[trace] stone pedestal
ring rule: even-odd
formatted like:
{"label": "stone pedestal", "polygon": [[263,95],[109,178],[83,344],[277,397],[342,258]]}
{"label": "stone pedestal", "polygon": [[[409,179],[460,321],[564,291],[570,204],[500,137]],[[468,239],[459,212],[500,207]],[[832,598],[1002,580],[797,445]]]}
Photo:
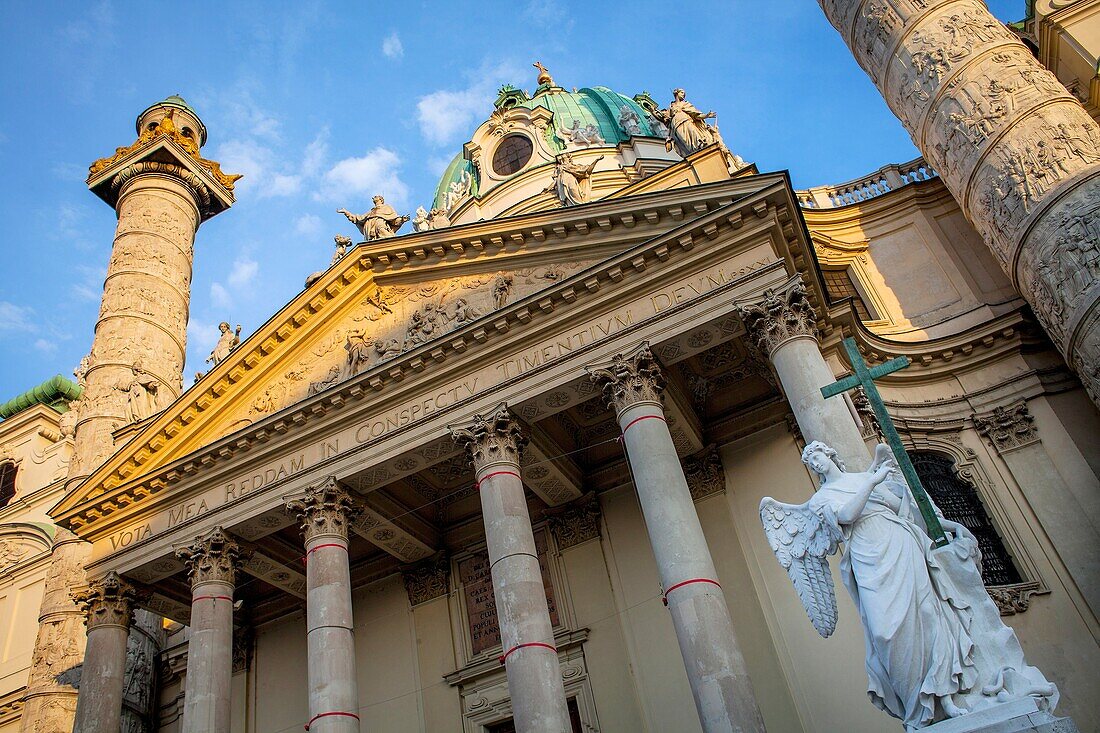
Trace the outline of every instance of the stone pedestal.
{"label": "stone pedestal", "polygon": [[1070,718],[1059,718],[1048,712],[1040,709],[1033,698],[1028,697],[1004,703],[957,718],[949,719],[921,729],[921,733],[1078,733],[1078,728]]}
{"label": "stone pedestal", "polygon": [[192,601],[182,733],[230,733],[233,617],[235,577],[240,561],[240,548],[220,527],[216,527],[188,547],[177,551],[177,556],[186,562],[192,586]]}
{"label": "stone pedestal", "polygon": [[112,571],[104,579],[95,582],[85,591],[73,596],[85,612],[87,623],[87,643],[81,680],[81,691],[77,703],[74,733],[116,733],[120,731],[127,659],[127,640],[133,613],[134,590]]}
{"label": "stone pedestal", "polygon": [[824,399],[820,388],[834,382],[835,378],[821,353],[816,335],[815,315],[800,277],[796,275],[780,289],[766,291],[762,298],[738,305],[738,312],[756,346],[771,360],[806,443],[817,440],[827,443],[837,451],[849,471],[861,471],[869,465],[871,458],[859,428],[845,403],[839,398]]}
{"label": "stone pedestal", "polygon": [[355,657],[351,586],[348,553],[348,519],[358,512],[349,493],[331,477],[320,484],[309,488],[303,498],[289,502],[286,507],[298,515],[305,539],[307,598],[307,639],[310,718],[305,728],[312,733],[356,733],[359,729],[358,699]]}
{"label": "stone pedestal", "polygon": [[664,414],[660,396],[663,386],[659,368],[645,343],[631,353],[614,357],[611,362],[587,367],[597,381],[602,384],[622,430],[624,444],[661,580],[702,727],[706,733],[764,731],[753,688],[732,626],[726,602]]}
{"label": "stone pedestal", "polygon": [[450,427],[456,441],[467,446],[473,464],[482,507],[491,572],[502,643],[501,663],[505,664],[516,729],[525,733],[563,733],[571,730],[564,689],[537,551],[520,473],[520,452],[525,442],[518,425],[503,404],[486,416],[477,415],[468,425]]}
{"label": "stone pedestal", "polygon": [[1072,95],[979,0],[819,0],[827,16],[954,197],[1074,369],[1095,402],[1100,402],[1100,162],[1100,129]]}

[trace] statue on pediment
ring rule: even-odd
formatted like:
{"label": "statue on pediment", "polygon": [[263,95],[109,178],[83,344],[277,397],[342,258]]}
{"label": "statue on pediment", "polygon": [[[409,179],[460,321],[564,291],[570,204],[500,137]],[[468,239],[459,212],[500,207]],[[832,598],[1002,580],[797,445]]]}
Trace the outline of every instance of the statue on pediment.
{"label": "statue on pediment", "polygon": [[720,140],[714,127],[707,124],[705,120],[716,118],[716,113],[712,111],[704,113],[699,110],[690,102],[686,100],[686,93],[684,89],[678,88],[673,90],[674,99],[666,110],[656,110],[656,115],[668,128],[668,142],[677,153],[685,158],[697,151]]}
{"label": "statue on pediment", "polygon": [[428,215],[428,228],[434,230],[450,227],[452,224],[446,210],[441,208],[433,208]]}
{"label": "statue on pediment", "polygon": [[335,248],[333,256],[330,262],[330,267],[338,262],[347,252],[352,245],[352,240],[346,236],[338,234],[334,236]]}
{"label": "statue on pediment", "polygon": [[393,207],[385,203],[383,195],[375,195],[372,200],[374,204],[371,210],[364,214],[360,215],[353,214],[346,209],[338,209],[336,213],[341,213],[360,230],[366,241],[396,237],[397,231],[411,218],[406,215],[399,215]]}
{"label": "statue on pediment", "polygon": [[563,206],[570,206],[589,202],[591,198],[591,177],[595,167],[602,160],[603,156],[598,157],[590,164],[586,166],[575,162],[569,153],[562,153],[557,158],[552,182],[543,192],[555,192]]}
{"label": "statue on pediment", "polygon": [[241,325],[237,325],[235,331],[230,331],[230,323],[222,321],[219,325],[220,336],[212,351],[205,361],[209,363],[213,366],[216,366],[225,359],[234,348],[239,345],[240,339]]}
{"label": "statue on pediment", "polygon": [[422,206],[418,206],[416,210],[415,215],[412,221],[414,229],[417,232],[426,231],[432,228],[429,223],[429,212]]}

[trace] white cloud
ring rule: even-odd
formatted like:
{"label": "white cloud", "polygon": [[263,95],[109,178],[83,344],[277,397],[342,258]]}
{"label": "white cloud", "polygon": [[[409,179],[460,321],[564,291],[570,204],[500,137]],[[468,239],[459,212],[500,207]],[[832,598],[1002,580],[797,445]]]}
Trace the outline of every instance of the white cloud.
{"label": "white cloud", "polygon": [[232,271],[227,279],[228,283],[237,288],[243,288],[251,285],[258,273],[259,266],[256,261],[246,256],[242,255],[235,260]]}
{"label": "white cloud", "polygon": [[523,14],[525,18],[537,25],[558,30],[569,29],[573,24],[573,20],[566,13],[557,0],[530,0],[525,5]]}
{"label": "white cloud", "polygon": [[221,283],[215,282],[211,284],[210,293],[210,297],[213,305],[220,308],[227,308],[231,306],[233,301],[227,289]]}
{"label": "white cloud", "polygon": [[57,351],[58,346],[55,341],[42,338],[35,340],[33,345],[35,349],[45,354],[52,354]]}
{"label": "white cloud", "polygon": [[439,90],[419,98],[417,105],[417,118],[422,135],[433,145],[441,146],[456,142],[457,138],[472,131],[472,126],[476,121],[487,119],[492,110],[492,105],[500,85],[506,82],[514,82],[522,78],[522,71],[512,62],[502,62],[494,65],[487,64],[469,75],[474,81],[464,89],[454,90]]}
{"label": "white cloud", "polygon": [[301,167],[301,176],[308,178],[315,176],[321,171],[328,153],[328,145],[329,129],[326,125],[318,133],[304,151]]}
{"label": "white cloud", "polygon": [[305,236],[318,236],[322,227],[322,220],[317,216],[313,214],[305,214],[296,218],[294,222],[294,231],[298,234]]}
{"label": "white cloud", "polygon": [[101,301],[107,271],[105,266],[96,267],[85,265],[77,265],[75,269],[80,279],[71,285],[71,292],[80,300],[95,302]]}
{"label": "white cloud", "polygon": [[234,261],[229,273],[224,282],[213,282],[210,287],[210,298],[213,305],[218,308],[226,309],[235,305],[237,299],[235,295],[242,293],[250,295],[259,270],[259,263],[243,252]]}
{"label": "white cloud", "polygon": [[328,153],[328,126],[323,127],[309,144],[303,150],[300,165],[276,153],[284,147],[280,143],[269,144],[262,139],[271,135],[277,135],[275,123],[271,123],[257,137],[249,134],[226,141],[219,146],[215,155],[224,170],[245,175],[238,185],[240,191],[251,191],[258,198],[291,196],[299,193],[307,181],[316,177],[322,168]]}
{"label": "white cloud", "polygon": [[435,176],[441,176],[444,172],[452,160],[442,156],[430,156],[426,162],[427,169]]}
{"label": "white cloud", "polygon": [[383,194],[388,202],[395,207],[405,205],[408,193],[408,186],[398,177],[402,159],[394,152],[384,147],[376,147],[361,157],[346,158],[335,163],[322,177],[322,185],[313,198],[320,200],[336,200],[352,198],[362,194]]}
{"label": "white cloud", "polygon": [[0,332],[23,332],[33,330],[34,326],[32,322],[33,308],[20,306],[7,301],[0,301]]}
{"label": "white cloud", "polygon": [[191,318],[187,326],[187,338],[189,346],[193,347],[198,353],[204,355],[213,349],[220,335],[217,323],[201,321]]}
{"label": "white cloud", "polygon": [[382,53],[387,57],[393,59],[401,58],[404,52],[402,43],[398,35],[397,31],[393,31],[390,35],[383,40],[382,47]]}

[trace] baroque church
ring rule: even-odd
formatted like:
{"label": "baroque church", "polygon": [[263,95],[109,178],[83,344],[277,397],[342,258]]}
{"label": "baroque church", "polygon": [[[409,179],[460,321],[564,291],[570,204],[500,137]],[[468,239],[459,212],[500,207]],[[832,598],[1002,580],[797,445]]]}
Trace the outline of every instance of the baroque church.
{"label": "baroque church", "polygon": [[924,155],[844,183],[794,191],[788,174],[741,158],[687,89],[650,97],[597,86],[568,90],[539,62],[532,87],[506,85],[442,176],[430,205],[399,213],[379,195],[365,213],[350,212],[331,265],[249,336],[224,325],[208,371],[184,387],[184,350],[193,258],[202,256],[202,222],[231,214],[236,177],[202,155],[208,133],[197,110],[173,95],[138,115],[135,139],[90,166],[87,187],[119,215],[91,349],[72,380],[57,375],[0,405],[0,733],[578,732],[1100,731],[1100,127],[1100,1],[1036,0],[1022,24],[1002,25],[976,0],[821,0],[821,7]]}

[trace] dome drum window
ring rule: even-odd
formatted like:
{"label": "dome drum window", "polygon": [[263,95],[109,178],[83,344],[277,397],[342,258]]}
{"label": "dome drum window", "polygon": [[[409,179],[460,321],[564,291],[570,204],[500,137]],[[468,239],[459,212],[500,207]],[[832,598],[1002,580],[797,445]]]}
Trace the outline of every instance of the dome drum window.
{"label": "dome drum window", "polygon": [[494,152],[492,160],[492,166],[495,173],[502,176],[511,175],[521,170],[530,160],[534,151],[533,144],[527,136],[519,134],[512,134],[507,136],[499,143]]}

